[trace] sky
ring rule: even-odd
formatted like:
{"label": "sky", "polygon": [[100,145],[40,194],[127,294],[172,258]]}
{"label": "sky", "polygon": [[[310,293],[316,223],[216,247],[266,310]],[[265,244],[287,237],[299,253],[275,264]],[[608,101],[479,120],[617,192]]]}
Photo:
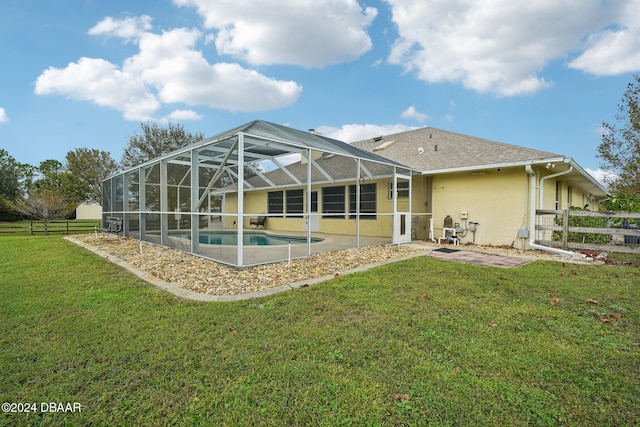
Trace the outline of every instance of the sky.
{"label": "sky", "polygon": [[179,0],[7,0],[0,7],[0,146],[19,162],[35,165],[50,158],[63,162],[67,152],[84,147],[108,151],[118,162],[131,135],[141,133],[140,123],[150,121],[179,124],[187,130],[211,136],[258,118],[302,130],[312,129],[346,142],[427,126],[573,157],[584,169],[602,173],[597,153],[603,122],[613,122],[626,87],[640,67],[640,0]]}

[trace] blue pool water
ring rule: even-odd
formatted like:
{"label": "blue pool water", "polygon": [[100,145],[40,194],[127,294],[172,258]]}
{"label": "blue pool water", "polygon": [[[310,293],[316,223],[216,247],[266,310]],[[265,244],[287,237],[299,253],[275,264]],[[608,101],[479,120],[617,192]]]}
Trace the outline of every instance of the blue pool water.
{"label": "blue pool water", "polygon": [[[261,246],[286,245],[290,242],[292,244],[305,244],[307,241],[305,237],[278,235],[268,234],[261,232],[244,232],[243,237],[243,244],[246,246]],[[203,244],[220,245],[237,245],[237,234],[235,231],[231,232],[217,231],[201,231],[199,238],[199,242]],[[170,233],[173,236],[189,239],[192,237],[189,232],[182,233]],[[311,237],[311,243],[321,242],[324,239]]]}

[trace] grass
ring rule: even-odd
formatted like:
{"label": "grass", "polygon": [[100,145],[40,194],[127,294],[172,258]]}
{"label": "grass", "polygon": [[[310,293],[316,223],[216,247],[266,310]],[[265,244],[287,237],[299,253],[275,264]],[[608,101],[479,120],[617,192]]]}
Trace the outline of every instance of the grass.
{"label": "grass", "polygon": [[182,300],[151,286],[104,260],[58,237],[0,237],[0,402],[80,402],[82,413],[0,414],[0,425],[325,425],[329,426],[464,425],[553,425],[610,426],[640,425],[640,297],[637,266],[588,266],[539,261],[517,269],[480,267],[419,258],[262,299],[230,303],[199,303]]}
{"label": "grass", "polygon": [[611,252],[613,253],[609,253],[607,258],[614,261],[619,264],[623,264],[640,267],[640,253],[615,253]]}

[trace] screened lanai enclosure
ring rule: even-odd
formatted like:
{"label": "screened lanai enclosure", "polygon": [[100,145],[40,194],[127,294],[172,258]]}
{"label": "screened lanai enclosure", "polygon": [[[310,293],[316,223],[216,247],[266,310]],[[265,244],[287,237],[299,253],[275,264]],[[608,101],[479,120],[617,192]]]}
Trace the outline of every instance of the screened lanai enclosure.
{"label": "screened lanai enclosure", "polygon": [[263,121],[254,121],[132,168],[103,181],[103,223],[110,217],[122,218],[124,236],[185,251],[237,267],[243,267],[304,257],[320,252],[376,244],[400,244],[411,240],[411,170],[404,166],[311,131],[302,131]]}

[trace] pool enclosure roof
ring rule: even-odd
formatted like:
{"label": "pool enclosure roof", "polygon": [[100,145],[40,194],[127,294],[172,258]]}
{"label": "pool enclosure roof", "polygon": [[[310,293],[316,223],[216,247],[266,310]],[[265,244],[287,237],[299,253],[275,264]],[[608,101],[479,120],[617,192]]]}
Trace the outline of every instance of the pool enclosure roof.
{"label": "pool enclosure roof", "polygon": [[[245,124],[202,140],[134,167],[129,170],[138,169],[165,159],[175,159],[179,161],[181,153],[187,153],[193,150],[198,150],[201,162],[213,167],[238,165],[238,135],[243,135],[243,162],[259,176],[263,176],[254,165],[264,161],[272,161],[280,170],[286,167],[275,159],[292,154],[302,154],[310,150],[321,153],[326,156],[331,154],[369,161],[389,166],[395,166],[403,169],[410,170],[407,166],[401,164],[361,149],[338,140],[326,137],[312,131],[303,131],[261,120],[255,120]],[[339,168],[333,168],[335,172],[339,174]],[[275,186],[270,181],[269,186]],[[330,169],[327,173],[331,175]]]}

